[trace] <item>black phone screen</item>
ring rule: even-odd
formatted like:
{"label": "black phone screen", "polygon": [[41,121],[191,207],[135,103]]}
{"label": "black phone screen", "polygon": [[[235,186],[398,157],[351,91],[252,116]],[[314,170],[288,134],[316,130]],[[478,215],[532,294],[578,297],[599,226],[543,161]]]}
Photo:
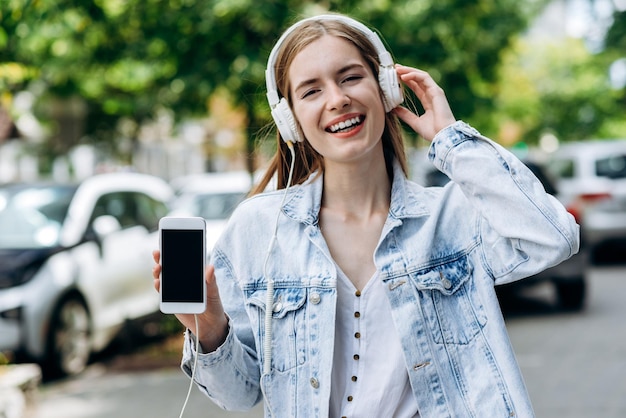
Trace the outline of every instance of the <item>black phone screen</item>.
{"label": "black phone screen", "polygon": [[203,237],[204,231],[200,230],[161,229],[161,264],[162,268],[161,275],[161,295],[163,302],[202,302],[204,281],[203,263],[204,259]]}

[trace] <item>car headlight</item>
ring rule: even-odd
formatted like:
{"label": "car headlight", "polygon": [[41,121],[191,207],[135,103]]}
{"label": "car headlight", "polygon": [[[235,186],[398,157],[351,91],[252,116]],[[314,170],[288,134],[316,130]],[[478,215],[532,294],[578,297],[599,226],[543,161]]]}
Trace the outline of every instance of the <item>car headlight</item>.
{"label": "car headlight", "polygon": [[1,318],[14,321],[15,320],[20,320],[22,316],[22,307],[18,307],[10,309],[0,312],[0,316]]}
{"label": "car headlight", "polygon": [[0,272],[0,290],[18,286],[28,282],[35,276],[41,266],[42,265],[38,263],[37,265],[30,265],[23,268],[19,268],[12,271],[6,271]]}

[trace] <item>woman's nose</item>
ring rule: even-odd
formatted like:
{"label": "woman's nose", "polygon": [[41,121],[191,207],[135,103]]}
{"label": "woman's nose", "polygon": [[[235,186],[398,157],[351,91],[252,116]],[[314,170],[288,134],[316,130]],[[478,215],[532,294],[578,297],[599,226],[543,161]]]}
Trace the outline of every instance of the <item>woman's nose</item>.
{"label": "woman's nose", "polygon": [[327,98],[327,107],[331,110],[339,109],[345,107],[351,103],[351,99],[347,94],[339,85],[333,85],[327,88],[328,97]]}

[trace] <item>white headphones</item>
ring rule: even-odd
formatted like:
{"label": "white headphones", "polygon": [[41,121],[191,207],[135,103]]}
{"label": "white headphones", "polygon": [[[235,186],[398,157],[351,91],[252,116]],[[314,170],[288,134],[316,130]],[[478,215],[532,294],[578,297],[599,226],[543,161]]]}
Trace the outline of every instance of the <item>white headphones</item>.
{"label": "white headphones", "polygon": [[289,142],[297,142],[302,141],[295,118],[286,99],[279,97],[275,75],[276,55],[282,44],[289,34],[301,25],[310,21],[337,21],[342,22],[362,32],[374,46],[378,54],[379,62],[379,83],[383,96],[385,112],[389,112],[403,102],[403,95],[391,55],[385,48],[381,40],[377,34],[358,21],[341,15],[328,14],[316,16],[299,21],[286,30],[274,46],[270,54],[266,70],[266,76],[267,96],[273,118],[284,141]]}

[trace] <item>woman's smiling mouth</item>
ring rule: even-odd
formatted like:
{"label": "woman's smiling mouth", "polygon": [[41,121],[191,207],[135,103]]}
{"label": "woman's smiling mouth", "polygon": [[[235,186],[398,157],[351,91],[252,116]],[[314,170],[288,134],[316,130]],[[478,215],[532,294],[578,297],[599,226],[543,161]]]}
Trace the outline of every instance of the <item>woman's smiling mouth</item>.
{"label": "woman's smiling mouth", "polygon": [[347,132],[353,129],[361,124],[365,117],[360,115],[349,119],[339,122],[328,127],[326,130],[331,133]]}

